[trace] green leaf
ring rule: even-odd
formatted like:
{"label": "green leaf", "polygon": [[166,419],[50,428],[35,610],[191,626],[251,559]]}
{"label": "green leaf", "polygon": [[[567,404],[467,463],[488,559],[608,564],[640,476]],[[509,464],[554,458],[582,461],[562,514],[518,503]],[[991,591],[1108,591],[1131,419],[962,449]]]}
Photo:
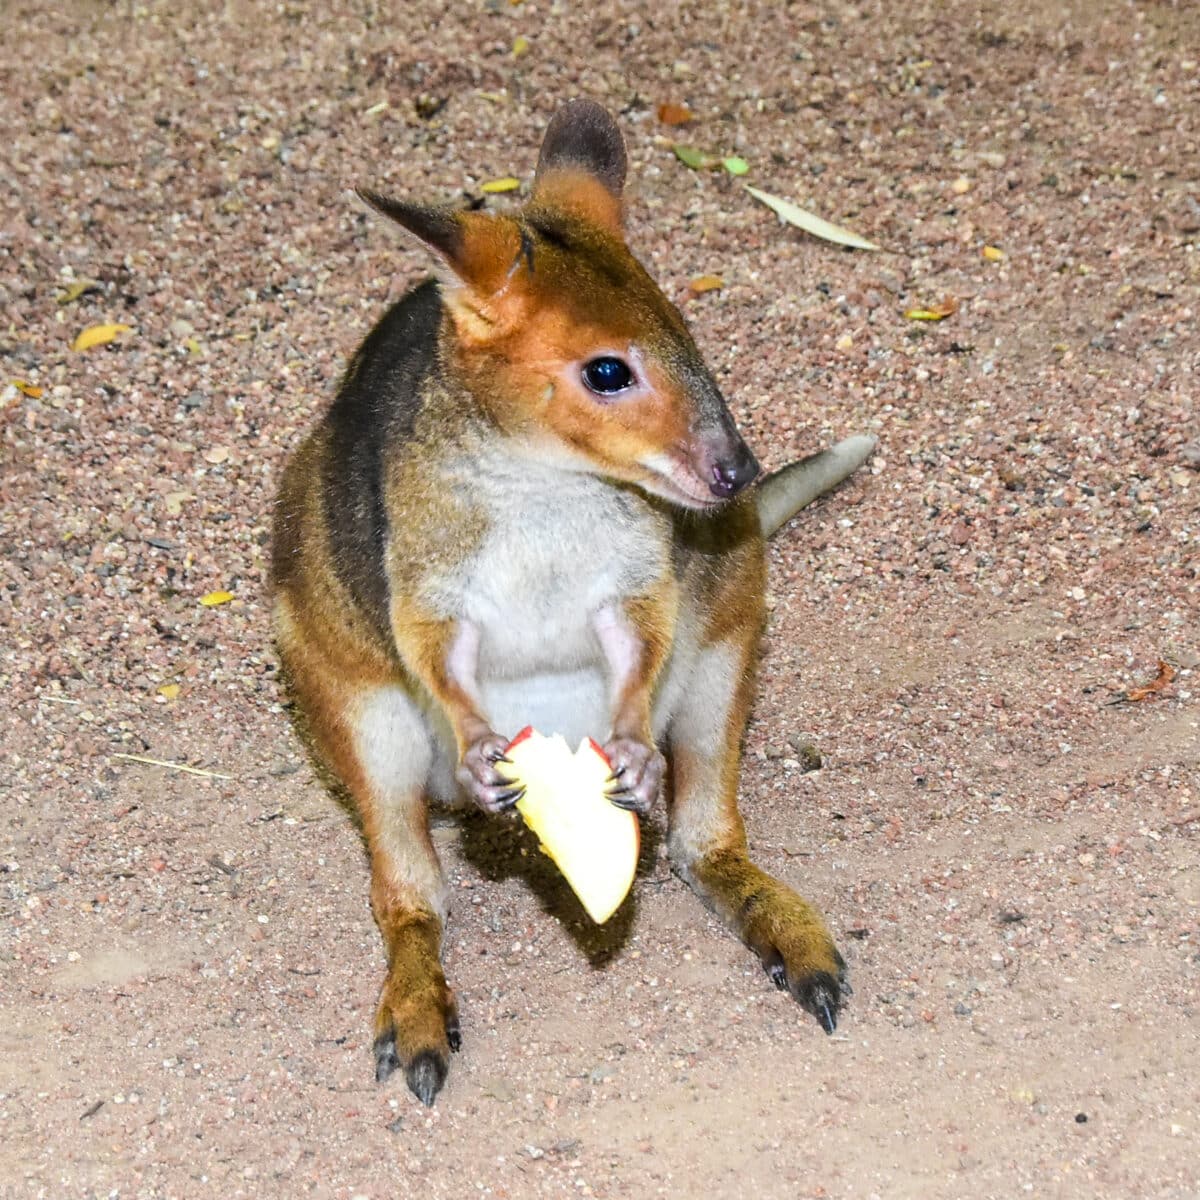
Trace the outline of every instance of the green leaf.
{"label": "green leaf", "polygon": [[735,176],[744,176],[749,172],[750,168],[749,164],[742,158],[738,156],[730,156],[722,159],[721,164],[726,171]]}
{"label": "green leaf", "polygon": [[673,150],[677,158],[685,165],[694,170],[706,169],[709,162],[709,157],[701,151],[693,147],[675,144]]}
{"label": "green leaf", "polygon": [[785,221],[819,238],[839,244],[866,250],[878,250],[879,246],[854,233],[814,215],[792,202],[756,188],[748,184],[743,184],[747,192],[775,211]]}

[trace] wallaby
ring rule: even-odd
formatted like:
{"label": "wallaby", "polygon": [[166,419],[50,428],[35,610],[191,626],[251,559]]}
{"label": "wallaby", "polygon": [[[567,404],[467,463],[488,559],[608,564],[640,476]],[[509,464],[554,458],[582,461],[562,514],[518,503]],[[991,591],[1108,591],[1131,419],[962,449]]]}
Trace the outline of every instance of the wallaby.
{"label": "wallaby", "polygon": [[646,814],[670,771],[667,847],[674,869],[757,955],[770,977],[832,1032],[847,988],[843,959],[815,907],[752,863],[736,801],[741,739],[751,701],[757,644],[764,624],[765,536],[865,461],[875,440],[854,437],[747,490],[759,471],[680,315],[629,250],[621,233],[626,150],[616,123],[599,105],[577,100],[562,107],[546,130],[529,202],[506,215],[426,205],[361,192],[363,199],[426,244],[440,260],[440,279],[418,285],[384,315],[353,356],[332,406],[288,464],[277,504],[272,565],[278,650],[316,748],[344,784],[360,816],[371,860],[371,900],[389,964],[373,1030],[377,1079],[402,1066],[415,1096],[431,1105],[460,1043],[459,1014],[440,962],[447,892],[428,828],[427,802],[465,796],[488,813],[500,813],[521,795],[500,770],[506,743],[522,727],[600,740],[613,769],[612,802]]}

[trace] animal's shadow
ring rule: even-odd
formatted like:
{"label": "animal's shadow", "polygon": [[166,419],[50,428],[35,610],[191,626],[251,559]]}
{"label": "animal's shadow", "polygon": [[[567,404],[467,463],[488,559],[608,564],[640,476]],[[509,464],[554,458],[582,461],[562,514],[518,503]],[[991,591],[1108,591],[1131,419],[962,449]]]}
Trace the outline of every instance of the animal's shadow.
{"label": "animal's shadow", "polygon": [[637,912],[639,883],[653,873],[662,833],[653,822],[641,821],[641,844],[634,888],[605,925],[593,922],[553,861],[541,850],[537,838],[516,814],[498,817],[468,812],[456,817],[460,828],[459,850],[465,860],[487,881],[519,878],[537,898],[545,911],[556,916],[592,967],[602,967],[621,952],[631,936]]}
{"label": "animal's shadow", "polygon": [[[430,817],[433,824],[450,824],[459,828],[458,849],[465,861],[486,880],[497,881],[518,877],[535,894],[545,911],[556,916],[592,967],[600,968],[617,956],[629,941],[637,913],[638,889],[653,875],[663,834],[656,823],[640,820],[640,850],[634,888],[605,925],[594,923],[554,863],[541,850],[537,839],[515,812],[495,817],[464,806],[431,805]],[[347,816],[368,851],[361,816],[349,792],[321,755],[312,737],[305,713],[293,700],[284,674],[286,709],[317,780]]]}

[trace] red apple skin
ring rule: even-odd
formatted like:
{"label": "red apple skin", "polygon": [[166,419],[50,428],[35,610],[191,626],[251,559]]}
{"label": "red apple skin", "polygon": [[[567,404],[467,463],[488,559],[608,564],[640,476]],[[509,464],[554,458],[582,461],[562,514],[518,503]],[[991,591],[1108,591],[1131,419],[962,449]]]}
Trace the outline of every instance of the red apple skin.
{"label": "red apple skin", "polygon": [[611,763],[601,746],[592,738],[588,737],[587,741],[593,750],[605,763],[611,770]]}
{"label": "red apple skin", "polygon": [[531,725],[527,725],[512,739],[506,748],[506,753],[511,750],[519,744],[534,735],[535,731]]}

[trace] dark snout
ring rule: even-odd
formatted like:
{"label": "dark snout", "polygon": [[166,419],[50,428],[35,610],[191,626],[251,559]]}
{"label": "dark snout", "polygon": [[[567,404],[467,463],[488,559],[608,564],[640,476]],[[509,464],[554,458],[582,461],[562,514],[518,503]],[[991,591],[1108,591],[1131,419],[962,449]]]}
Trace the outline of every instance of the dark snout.
{"label": "dark snout", "polygon": [[714,495],[722,499],[731,498],[752,482],[758,475],[760,468],[754,456],[741,438],[737,436],[736,443],[725,457],[717,459],[712,463],[711,470],[707,480],[709,488]]}
{"label": "dark snout", "polygon": [[697,358],[686,379],[687,391],[696,408],[696,415],[692,423],[689,453],[692,469],[713,496],[720,500],[729,500],[754,481],[760,470],[758,462],[738,432],[717,385]]}

